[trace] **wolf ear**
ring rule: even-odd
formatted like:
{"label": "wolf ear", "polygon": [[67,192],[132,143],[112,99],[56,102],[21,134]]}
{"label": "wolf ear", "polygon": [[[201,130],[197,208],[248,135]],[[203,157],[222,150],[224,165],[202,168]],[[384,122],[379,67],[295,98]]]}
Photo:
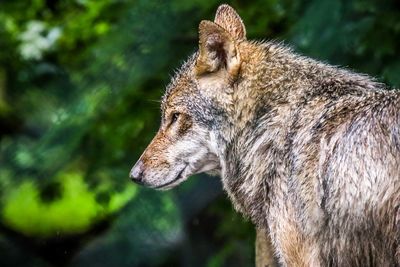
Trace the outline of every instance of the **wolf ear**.
{"label": "wolf ear", "polygon": [[218,8],[216,12],[214,22],[219,25],[231,34],[232,37],[236,40],[245,40],[246,38],[246,30],[242,20],[235,10],[230,6],[226,4],[221,4]]}
{"label": "wolf ear", "polygon": [[236,76],[240,66],[240,56],[237,49],[235,40],[232,37],[225,29],[213,22],[209,21],[201,21],[199,28],[199,55],[196,64],[196,74],[199,75],[216,72],[222,69],[226,70],[230,76]]}
{"label": "wolf ear", "polygon": [[239,52],[237,48],[237,43],[246,39],[246,29],[240,17],[233,8],[228,5],[224,4],[219,6],[216,13],[214,22],[208,21],[202,21],[199,26],[199,56],[196,65],[196,72],[198,76],[207,73],[212,73],[222,69],[226,70],[231,78],[234,78],[238,73],[241,61]]}

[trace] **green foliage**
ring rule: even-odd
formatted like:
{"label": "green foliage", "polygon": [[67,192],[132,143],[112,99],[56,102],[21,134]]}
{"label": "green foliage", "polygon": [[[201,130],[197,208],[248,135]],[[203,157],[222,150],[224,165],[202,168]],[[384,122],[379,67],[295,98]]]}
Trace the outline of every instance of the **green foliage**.
{"label": "green foliage", "polygon": [[291,30],[291,39],[295,42],[302,52],[314,57],[326,60],[332,63],[347,66],[373,75],[394,86],[400,86],[400,81],[398,77],[399,63],[400,56],[396,53],[400,34],[400,25],[399,20],[400,12],[395,1],[386,0],[381,2],[357,0],[349,1],[335,1],[324,0],[311,2],[299,20]]}
{"label": "green foliage", "polygon": [[[217,249],[207,263],[208,267],[228,266],[232,266],[236,264],[239,266],[253,266],[254,262],[255,245],[254,247],[255,231],[254,226],[249,222],[243,219],[240,214],[233,212],[233,208],[230,203],[220,201],[222,202],[218,205],[213,205],[208,210],[209,213],[217,217],[219,222],[216,230],[216,234],[213,240],[224,240],[225,245]],[[238,250],[243,253],[238,254]]]}
{"label": "green foliage", "polygon": [[110,191],[106,184],[102,184],[93,190],[89,190],[87,185],[84,181],[81,173],[66,172],[55,178],[56,183],[55,186],[60,186],[59,195],[49,200],[44,200],[37,187],[29,177],[19,185],[11,189],[4,194],[4,204],[2,212],[3,220],[6,225],[28,236],[46,237],[56,235],[62,235],[86,231],[97,220],[103,219],[108,216],[117,211],[126,204],[126,202],[135,196],[137,189],[135,186],[127,187],[121,192],[109,192],[108,201],[99,203],[96,199],[101,193]]}
{"label": "green foliage", "polygon": [[[184,259],[188,251],[179,246],[194,247],[200,251],[189,252],[195,256],[201,252],[204,258],[198,261],[209,266],[231,266],[237,263],[251,266],[254,234],[252,226],[233,211],[226,198],[218,198],[212,205],[207,204],[214,196],[194,179],[173,192],[161,193],[137,188],[128,181],[129,169],[151,139],[159,124],[159,100],[171,73],[197,46],[197,27],[200,19],[212,19],[219,1],[103,0],[29,1],[17,0],[0,2],[0,129],[0,210],[0,249],[6,253],[0,262],[0,266],[59,266],[63,265],[78,266],[159,266],[183,265],[194,266],[193,262]],[[262,0],[250,1],[235,0],[227,2],[237,9],[246,24],[249,38],[283,40],[302,53],[334,64],[343,65],[372,75],[392,86],[400,86],[400,56],[397,52],[400,38],[400,13],[397,2],[393,0],[376,1],[368,0],[339,1],[321,0],[316,1]],[[197,216],[213,219],[198,226],[207,231],[207,225],[213,225],[213,234],[208,237],[206,246],[191,244],[205,240],[187,230],[187,224]],[[55,247],[67,247],[53,258],[42,252],[48,250],[53,239],[62,240]],[[182,192],[189,195],[198,195],[196,202],[179,202]],[[29,261],[15,258],[19,254],[29,255]],[[99,230],[99,225],[105,225],[103,230]]]}

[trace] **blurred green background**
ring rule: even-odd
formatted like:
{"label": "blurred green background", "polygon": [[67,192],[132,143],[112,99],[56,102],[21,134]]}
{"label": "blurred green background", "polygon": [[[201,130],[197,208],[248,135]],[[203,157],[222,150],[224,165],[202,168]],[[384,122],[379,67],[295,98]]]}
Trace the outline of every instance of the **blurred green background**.
{"label": "blurred green background", "polygon": [[[0,1],[0,262],[0,266],[204,266],[254,266],[254,231],[250,223],[236,214],[222,191],[219,179],[200,175],[169,192],[158,192],[136,186],[129,181],[128,172],[156,131],[160,121],[159,100],[172,73],[197,47],[197,29],[200,19],[212,19],[220,1],[68,0],[39,0],[25,1]],[[249,39],[279,39],[305,55],[370,74],[393,87],[400,87],[400,2],[396,0],[322,0],[298,1],[282,0],[227,1],[237,10],[245,22]]]}

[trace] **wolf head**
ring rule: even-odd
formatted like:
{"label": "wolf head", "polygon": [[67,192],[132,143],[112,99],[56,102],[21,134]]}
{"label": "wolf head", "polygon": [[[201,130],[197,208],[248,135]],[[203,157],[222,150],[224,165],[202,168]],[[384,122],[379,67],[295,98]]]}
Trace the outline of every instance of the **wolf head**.
{"label": "wolf head", "polygon": [[170,189],[185,180],[191,175],[204,172],[218,175],[221,171],[221,157],[217,139],[221,137],[217,134],[230,124],[230,115],[233,111],[233,93],[239,76],[242,60],[238,46],[246,40],[246,31],[241,19],[235,11],[228,5],[221,5],[217,10],[214,22],[208,21],[201,21],[199,28],[199,50],[187,60],[168,86],[164,95],[161,108],[162,114],[161,125],[158,132],[130,172],[131,179],[140,184],[159,189]]}

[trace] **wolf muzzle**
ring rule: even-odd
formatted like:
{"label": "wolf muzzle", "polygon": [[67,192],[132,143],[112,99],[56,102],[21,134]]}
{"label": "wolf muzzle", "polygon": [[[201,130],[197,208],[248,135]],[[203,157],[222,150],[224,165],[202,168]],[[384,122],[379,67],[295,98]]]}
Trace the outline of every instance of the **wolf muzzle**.
{"label": "wolf muzzle", "polygon": [[144,165],[142,161],[140,160],[138,160],[136,164],[133,167],[130,172],[130,177],[132,181],[138,184],[142,185],[146,184],[143,181],[143,177]]}

